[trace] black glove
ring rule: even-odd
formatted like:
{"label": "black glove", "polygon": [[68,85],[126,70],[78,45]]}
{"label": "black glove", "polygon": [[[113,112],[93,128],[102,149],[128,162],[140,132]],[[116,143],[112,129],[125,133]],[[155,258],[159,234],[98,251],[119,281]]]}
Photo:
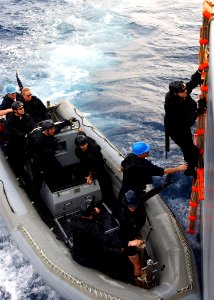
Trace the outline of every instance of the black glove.
{"label": "black glove", "polygon": [[206,108],[207,105],[206,98],[204,97],[198,100],[198,107],[202,107],[202,106]]}
{"label": "black glove", "polygon": [[198,100],[198,107],[197,111],[199,115],[203,114],[206,110],[207,107],[206,98],[200,98],[202,99]]}
{"label": "black glove", "polygon": [[193,126],[199,114],[198,112],[198,108],[189,118],[188,126],[191,126],[189,127]]}
{"label": "black glove", "polygon": [[172,178],[172,174],[168,174],[165,179],[165,182],[163,183],[164,187],[168,187],[167,186],[172,184],[173,183],[174,183]]}
{"label": "black glove", "polygon": [[77,122],[78,121],[75,117],[71,117],[70,120],[70,122]]}
{"label": "black glove", "polygon": [[64,126],[70,126],[71,124],[70,120],[64,120],[63,123]]}
{"label": "black glove", "polygon": [[197,109],[198,115],[200,115],[204,114],[204,113],[206,110],[206,108],[204,107],[200,107]]}

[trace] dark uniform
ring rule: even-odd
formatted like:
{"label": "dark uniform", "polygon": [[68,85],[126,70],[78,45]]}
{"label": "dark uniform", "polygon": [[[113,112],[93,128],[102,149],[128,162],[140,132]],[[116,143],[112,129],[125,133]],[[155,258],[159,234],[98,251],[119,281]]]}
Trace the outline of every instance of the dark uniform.
{"label": "dark uniform", "polygon": [[152,176],[163,176],[164,174],[164,169],[153,164],[148,160],[144,158],[141,158],[134,154],[135,153],[130,153],[121,163],[121,165],[123,169],[123,179],[122,186],[119,195],[120,202],[122,200],[126,192],[130,190],[134,191],[137,197],[141,195],[142,195],[146,188],[146,185],[152,183]]}
{"label": "dark uniform", "polygon": [[116,231],[110,234],[105,234],[103,222],[95,217],[92,219],[84,219],[80,217],[73,217],[71,224],[72,224],[73,240],[73,247],[71,251],[73,259],[80,264],[87,267],[95,268],[105,273],[114,278],[127,282],[129,281],[128,274],[133,269],[125,253],[121,254],[121,249],[127,247],[127,241],[123,242],[120,236],[120,232]]}
{"label": "dark uniform", "polygon": [[34,120],[36,124],[40,122],[41,121],[49,119],[48,112],[44,104],[40,99],[33,95],[30,101],[25,101],[23,97],[19,100],[23,102],[24,108],[27,113],[31,115],[31,116]]}
{"label": "dark uniform", "polygon": [[188,163],[188,169],[193,170],[197,166],[197,162],[199,154],[199,149],[194,145],[191,130],[191,126],[193,126],[198,115],[197,110],[197,103],[191,98],[190,94],[194,88],[196,88],[200,83],[201,78],[201,74],[197,70],[192,76],[190,81],[186,83],[187,96],[184,100],[172,91],[168,92],[165,97],[165,106],[164,104],[165,112],[164,122],[166,134],[171,137],[174,142],[180,147],[183,153],[185,161]]}
{"label": "dark uniform", "polygon": [[[0,106],[0,110],[4,110],[10,108],[11,108],[11,106],[14,102],[14,100],[9,97],[8,97],[7,93],[3,98],[2,102]],[[17,92],[16,95],[18,94]]]}
{"label": "dark uniform", "polygon": [[[34,180],[34,187],[36,192],[40,189],[42,180],[41,173],[43,173],[45,177],[50,182],[52,181],[58,183],[63,183],[64,178],[64,174],[63,169],[61,165],[55,156],[56,145],[56,141],[54,135],[45,135],[42,131],[42,129],[36,129],[29,135],[28,142],[28,156],[33,159],[32,165],[32,169]],[[61,123],[54,126],[55,128],[55,134],[59,132],[63,127],[70,125],[70,121],[66,120]]]}
{"label": "dark uniform", "polygon": [[102,155],[100,146],[91,138],[90,137],[86,137],[88,145],[87,150],[83,151],[78,146],[75,150],[75,153],[80,160],[85,176],[85,177],[89,175],[90,172],[94,173],[93,174],[93,178],[97,178],[98,181],[100,186],[103,197],[103,201],[111,207],[111,209],[114,209],[114,205],[116,205],[116,198],[113,191],[111,179],[105,168],[104,163],[103,155]]}
{"label": "dark uniform", "polygon": [[25,147],[26,145],[27,136],[31,130],[35,127],[35,124],[33,120],[30,115],[26,114],[21,115],[23,116],[18,116],[13,113],[11,113],[6,123],[6,136],[8,143],[7,149],[9,157],[13,167],[14,167],[14,170],[18,177],[22,173],[23,169],[26,159]]}
{"label": "dark uniform", "polygon": [[135,209],[135,210],[132,211],[128,209],[126,201],[123,199],[118,218],[121,226],[121,230],[123,235],[123,238],[127,240],[127,241],[136,239],[137,238],[141,238],[140,233],[141,227],[145,225],[146,219],[145,209],[143,203],[139,202]]}
{"label": "dark uniform", "polygon": [[[0,110],[5,110],[11,108],[12,104],[16,101],[20,101],[22,97],[20,93],[16,93],[16,100],[11,99],[8,95],[7,93],[3,98],[2,103],[0,105]],[[6,115],[7,120],[8,118],[10,114],[10,113]]]}
{"label": "dark uniform", "polygon": [[11,99],[8,95],[7,93],[3,98],[2,103],[0,105],[0,110],[4,110],[10,108],[11,108],[11,107],[15,100],[16,101],[21,101],[22,99],[22,97],[20,93],[16,93],[16,100]]}

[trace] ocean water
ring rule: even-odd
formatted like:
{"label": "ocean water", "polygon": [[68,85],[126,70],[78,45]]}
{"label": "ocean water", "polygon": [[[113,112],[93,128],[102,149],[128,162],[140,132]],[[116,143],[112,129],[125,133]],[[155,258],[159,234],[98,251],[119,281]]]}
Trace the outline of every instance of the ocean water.
{"label": "ocean water", "polygon": [[[165,158],[163,120],[164,111],[163,105],[169,82],[177,79],[188,80],[198,67],[199,33],[202,20],[202,0],[178,0],[173,2],[168,0],[131,0],[89,0],[3,0],[1,4],[0,20],[0,96],[4,96],[6,83],[16,84],[15,73],[17,69],[24,86],[30,86],[34,94],[44,101],[57,101],[61,99],[69,100],[88,116],[89,120],[103,132],[118,148],[127,153],[134,142],[141,140],[151,144],[150,160],[163,167],[175,166],[183,162],[182,153],[172,142],[167,161]],[[9,235],[2,216],[0,220],[0,299],[22,300],[31,299],[61,299],[53,289],[49,288],[18,249]],[[162,193],[164,200],[171,208],[186,231],[187,227],[188,205],[191,189],[191,179],[180,173],[173,176],[175,182]],[[187,235],[194,251],[200,268],[200,238],[198,225],[197,234],[193,236]],[[197,100],[200,91],[196,89],[192,96]],[[160,182],[161,178],[154,178],[155,185]]]}

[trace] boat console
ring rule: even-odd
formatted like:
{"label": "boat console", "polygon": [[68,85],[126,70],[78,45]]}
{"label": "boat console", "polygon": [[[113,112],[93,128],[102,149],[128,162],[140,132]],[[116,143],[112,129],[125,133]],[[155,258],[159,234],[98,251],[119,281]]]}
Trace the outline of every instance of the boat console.
{"label": "boat console", "polygon": [[40,194],[45,203],[53,216],[56,217],[69,213],[78,211],[83,200],[88,199],[92,199],[96,202],[101,201],[102,197],[100,187],[98,181],[94,180],[93,184],[89,185],[86,182],[81,171],[81,166],[78,158],[75,154],[75,145],[74,141],[76,137],[76,130],[70,127],[66,127],[59,133],[55,136],[58,144],[56,152],[56,157],[60,163],[63,167],[66,175],[66,181],[63,185],[59,185],[55,182],[51,182],[51,179],[44,180],[40,192]]}

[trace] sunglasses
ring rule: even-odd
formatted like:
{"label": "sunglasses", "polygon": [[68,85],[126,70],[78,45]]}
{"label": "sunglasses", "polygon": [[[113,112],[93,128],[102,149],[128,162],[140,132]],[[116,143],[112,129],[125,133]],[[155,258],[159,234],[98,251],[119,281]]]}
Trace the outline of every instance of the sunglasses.
{"label": "sunglasses", "polygon": [[33,95],[31,94],[29,94],[24,96],[29,97]]}
{"label": "sunglasses", "polygon": [[25,107],[21,107],[16,110],[23,110],[24,108]]}

